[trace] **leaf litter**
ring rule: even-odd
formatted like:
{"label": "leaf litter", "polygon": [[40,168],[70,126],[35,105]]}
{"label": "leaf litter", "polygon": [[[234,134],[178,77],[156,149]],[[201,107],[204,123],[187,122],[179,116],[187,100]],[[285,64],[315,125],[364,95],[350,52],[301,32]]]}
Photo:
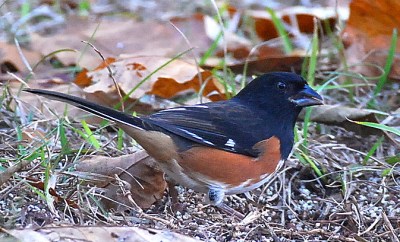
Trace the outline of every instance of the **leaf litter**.
{"label": "leaf litter", "polygon": [[[179,200],[183,208],[182,212],[173,212],[171,199],[166,192],[161,193],[164,181],[158,174],[154,181],[142,179],[137,172],[144,172],[152,166],[145,162],[145,168],[135,168],[135,161],[150,160],[129,137],[121,137],[125,142],[121,149],[117,148],[120,137],[113,126],[108,124],[95,130],[94,135],[101,145],[101,150],[94,149],[76,130],[80,129],[77,117],[88,117],[84,112],[73,113],[62,104],[19,96],[19,81],[11,81],[3,91],[6,95],[2,102],[1,113],[1,162],[0,222],[3,232],[12,234],[16,237],[26,233],[55,241],[65,239],[63,233],[72,234],[78,231],[85,237],[98,229],[106,231],[104,237],[122,238],[120,233],[129,233],[161,234],[163,239],[172,238],[168,231],[187,235],[195,239],[215,241],[244,240],[262,241],[295,240],[307,240],[372,241],[387,240],[398,241],[400,223],[398,159],[389,164],[385,160],[398,157],[399,148],[389,142],[382,142],[371,156],[367,154],[382,133],[369,134],[364,127],[351,131],[348,125],[356,126],[347,120],[376,121],[382,120],[382,116],[364,109],[367,97],[355,96],[352,104],[345,88],[341,88],[323,91],[327,104],[335,105],[322,110],[314,109],[311,119],[315,121],[309,127],[308,147],[301,147],[302,136],[296,145],[298,153],[305,152],[323,172],[323,177],[318,178],[310,167],[301,163],[296,156],[292,156],[278,175],[265,186],[252,192],[251,199],[241,194],[227,197],[225,203],[247,216],[241,221],[222,213],[217,209],[204,203],[204,195],[177,186]],[[88,96],[81,89],[66,81],[73,79],[62,76],[58,78],[29,81],[29,86],[59,90],[71,90],[75,96]],[[64,113],[68,113],[64,125],[71,152],[63,153],[59,134],[60,121],[54,114],[64,118]],[[158,189],[156,193],[151,193],[142,201],[134,195],[144,184]],[[399,127],[399,116],[395,112],[387,112],[382,122]],[[80,64],[90,70],[102,62],[95,53],[87,63]],[[22,147],[34,147],[46,163],[26,154]],[[94,46],[100,46],[106,57],[117,57],[119,53],[108,53],[106,49],[116,43],[100,44],[100,40]],[[75,63],[78,55],[64,59],[56,55],[64,66]],[[127,231],[121,232],[117,229],[105,229],[109,226],[122,225],[127,227]],[[398,106],[398,100],[390,99],[385,109]],[[90,38],[88,34],[84,37],[77,37],[75,49],[81,49],[80,40]],[[398,96],[398,88],[394,88],[384,91],[391,96]],[[109,201],[111,210],[107,211],[101,201]],[[99,88],[108,92],[113,85],[103,85]],[[103,72],[98,80],[106,81],[107,72]],[[38,145],[37,141],[42,139],[45,134],[45,146]],[[158,47],[163,45],[146,42],[146,46]],[[347,103],[356,106],[351,109],[341,107]],[[115,167],[108,167],[108,160],[114,160]],[[83,74],[87,76],[102,70],[98,69]],[[269,70],[268,61],[260,63],[267,65],[262,71]],[[386,95],[376,97],[380,100],[388,100]],[[123,238],[142,238],[140,234]],[[175,50],[158,53],[177,54]],[[132,184],[141,184],[131,192]],[[131,226],[142,227],[145,232],[137,230]],[[240,74],[244,64],[239,62],[242,66],[235,72]],[[19,63],[18,72],[25,73]],[[57,39],[48,38],[44,44]],[[151,91],[151,84],[143,93]],[[21,124],[25,126],[19,137]],[[91,166],[92,161],[101,165]],[[180,76],[172,75],[177,81]],[[79,226],[92,226],[86,229]],[[106,31],[103,36],[111,35]],[[105,104],[113,106],[115,102]],[[32,105],[36,111],[32,114]],[[395,143],[399,137],[393,137]],[[110,22],[112,28],[115,24]]]}

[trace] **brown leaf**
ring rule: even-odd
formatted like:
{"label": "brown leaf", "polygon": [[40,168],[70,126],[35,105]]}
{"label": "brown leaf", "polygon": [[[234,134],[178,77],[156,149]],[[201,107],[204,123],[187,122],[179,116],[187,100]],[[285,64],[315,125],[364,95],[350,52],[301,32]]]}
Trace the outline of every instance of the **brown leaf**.
{"label": "brown leaf", "polygon": [[[166,187],[166,183],[164,179],[164,173],[160,170],[156,161],[148,155],[145,151],[142,150],[131,154],[113,158],[101,156],[95,156],[79,161],[76,167],[76,171],[102,175],[103,180],[91,180],[90,182],[100,187],[104,187],[106,189],[105,196],[111,200],[104,199],[103,202],[107,208],[125,209],[124,205],[121,207],[118,203],[120,203],[132,206],[127,198],[120,193],[118,184],[115,183],[114,176],[116,174],[123,180],[130,184],[130,191],[135,202],[142,208],[149,208],[156,200],[161,198]],[[104,180],[104,176],[110,177]],[[119,201],[116,203],[113,201]]]}
{"label": "brown leaf", "polygon": [[[346,56],[348,65],[359,64],[361,61],[369,63],[373,63],[379,66],[383,67],[386,61],[387,55],[391,40],[392,34],[394,28],[400,29],[400,2],[395,0],[380,1],[368,0],[353,0],[350,5],[350,16],[345,29],[342,34],[346,47]],[[368,76],[378,76],[382,74],[378,69],[370,66],[359,65],[351,69],[356,72]],[[400,59],[395,57],[395,62],[392,67],[390,77],[396,79],[400,80]],[[399,52],[400,46],[400,42],[397,42],[397,52]]]}
{"label": "brown leaf", "polygon": [[46,135],[43,130],[38,129],[34,129],[30,127],[23,127],[22,130],[22,134],[21,141],[28,143],[31,143],[32,141],[45,140],[46,140]]}
{"label": "brown leaf", "polygon": [[[312,108],[311,117],[311,121],[330,125],[334,125],[343,127],[348,130],[356,133],[362,135],[369,135],[371,134],[380,135],[384,134],[380,130],[360,125],[350,121],[378,122],[378,121],[375,115],[376,113],[369,110],[353,108],[340,106],[326,105],[316,106]],[[299,114],[299,119],[304,119],[304,115],[305,111],[304,110]]]}
{"label": "brown leaf", "polygon": [[[15,80],[11,80],[8,85],[9,90],[13,96],[18,96],[19,103],[20,107],[19,111],[25,113],[19,114],[23,117],[27,117],[29,112],[31,112],[36,108],[42,114],[47,118],[54,118],[54,113],[61,115],[65,112],[66,108],[67,108],[69,116],[73,118],[81,117],[88,114],[76,107],[65,104],[60,105],[60,102],[52,101],[48,99],[41,97],[37,95],[33,95],[25,92],[20,92],[20,89],[24,87],[23,84]],[[60,79],[54,78],[55,79],[39,80],[31,80],[28,84],[29,88],[43,89],[60,92],[67,93],[75,96],[82,97],[83,93],[82,89],[75,85],[70,83],[66,83]],[[15,110],[16,103],[14,101],[11,106]]]}
{"label": "brown leaf", "polygon": [[[50,200],[53,200],[57,202],[67,203],[70,206],[74,208],[79,208],[78,204],[75,203],[75,201],[68,199],[63,198],[62,196],[58,194],[55,188],[56,187],[49,187],[49,189],[48,194],[53,196],[54,198]],[[44,182],[33,179],[34,178],[27,177],[28,183],[32,186],[42,191],[45,191],[45,186]],[[57,212],[53,211],[51,212],[55,213]],[[57,185],[53,183],[54,186]]]}
{"label": "brown leaf", "polygon": [[220,38],[219,38],[222,31],[221,26],[214,18],[205,15],[204,20],[206,33],[209,38],[214,41],[218,41],[217,43],[221,50],[222,48],[223,50],[224,45],[226,45],[226,47],[230,53],[235,50],[238,49],[250,49],[251,47],[251,41],[246,38],[240,36],[234,32],[229,29],[224,28],[224,41]]}
{"label": "brown leaf", "polygon": [[[228,59],[225,63],[232,69],[234,73],[240,74],[244,72],[244,67],[247,67],[246,74],[259,74],[271,71],[299,71],[302,67],[303,61],[306,57],[306,50],[296,49],[288,54],[283,51],[282,43],[277,45],[276,43],[268,40],[279,37],[270,15],[266,10],[250,10],[243,13],[254,21],[254,25],[255,31],[259,38],[264,42],[257,45],[256,48],[251,49],[248,44],[236,45],[236,48],[228,48],[228,53],[236,59]],[[288,26],[287,30],[293,42],[304,43],[307,38],[304,34],[308,34],[313,33],[314,27],[314,17],[321,21],[327,21],[329,27],[333,28],[336,22],[336,13],[334,8],[311,8],[291,7],[276,11],[277,16],[281,18],[284,23]],[[212,68],[220,65],[221,59],[213,59],[209,58],[206,63],[205,68]],[[224,57],[223,51],[216,51],[216,57]],[[321,24],[324,32],[326,32],[325,25]]]}
{"label": "brown leaf", "polygon": [[[258,75],[269,72],[274,71],[286,71],[290,72],[294,71],[297,72],[301,70],[303,62],[306,57],[302,56],[288,56],[282,55],[280,56],[270,56],[270,57],[257,60],[248,61],[247,65],[247,69],[246,73],[249,75]],[[240,63],[238,64],[230,65],[229,67],[234,73],[238,74],[242,74],[244,69],[246,65],[245,63]]]}
{"label": "brown leaf", "polygon": [[[131,19],[112,19],[108,18],[101,21],[92,21],[87,18],[72,16],[67,19],[65,28],[55,35],[48,36],[32,35],[32,48],[37,51],[45,55],[61,49],[74,49],[78,52],[62,52],[55,54],[60,62],[67,66],[77,64],[90,70],[94,68],[102,61],[98,54],[92,49],[81,42],[83,40],[91,42],[103,55],[105,58],[118,56],[122,54],[149,55],[167,56],[172,57],[181,52],[190,48],[180,33],[168,22],[150,21],[137,22]],[[203,19],[203,15],[198,14],[184,18],[176,18],[171,20],[188,39],[191,46],[196,47],[196,51],[201,53],[208,49],[211,42],[205,34]]]}
{"label": "brown leaf", "polygon": [[[134,102],[145,94],[154,94],[164,98],[171,98],[185,91],[199,91],[204,83],[203,96],[215,101],[224,99],[225,97],[223,88],[216,79],[212,77],[211,72],[200,70],[200,74],[197,73],[198,69],[195,65],[180,60],[176,60],[152,74],[151,73],[171,59],[155,56],[138,56],[136,57],[130,57],[122,58],[109,65],[111,69],[115,79],[118,83],[120,89],[123,94],[129,93],[131,90],[136,89],[130,96],[129,102]],[[99,68],[95,71],[87,72],[86,76],[91,79],[93,84],[84,88],[84,90],[88,95],[88,99],[99,97],[98,101],[109,106],[112,106],[118,103],[120,99],[114,83],[109,76],[109,72],[107,68]],[[137,88],[138,85],[150,74],[150,78],[143,83]],[[202,79],[199,80],[199,74]]]}
{"label": "brown leaf", "polygon": [[12,230],[3,230],[7,233],[18,239],[18,241],[26,242],[31,241],[52,241],[56,240],[81,241],[95,242],[96,241],[117,241],[122,240],[128,242],[138,242],[136,241],[145,242],[161,241],[170,242],[197,242],[198,240],[190,237],[166,230],[146,229],[135,227],[126,227],[116,226],[112,227],[106,226],[94,226],[90,227],[86,226],[82,227],[76,226],[70,227],[72,226],[57,227],[51,226],[53,227],[47,227],[34,229]]}
{"label": "brown leaf", "polygon": [[[313,33],[314,27],[314,20],[315,18],[321,21],[328,21],[330,29],[332,30],[336,23],[336,9],[332,8],[317,8],[292,7],[281,10],[275,12],[282,20],[285,23],[292,26],[292,28],[297,29],[301,33]],[[270,15],[267,11],[263,10],[254,10],[250,11],[247,11],[247,15],[249,15],[254,21],[255,27],[255,31],[257,35],[260,39],[264,41],[279,37],[278,33],[273,23]],[[322,24],[323,31],[326,32],[326,28]]]}
{"label": "brown leaf", "polygon": [[41,57],[39,53],[34,51],[30,51],[22,48],[21,53],[15,45],[11,45],[0,41],[0,73],[13,72],[23,72],[27,71],[27,67],[24,63],[22,58],[26,59],[28,64],[32,67],[33,66],[40,61]]}

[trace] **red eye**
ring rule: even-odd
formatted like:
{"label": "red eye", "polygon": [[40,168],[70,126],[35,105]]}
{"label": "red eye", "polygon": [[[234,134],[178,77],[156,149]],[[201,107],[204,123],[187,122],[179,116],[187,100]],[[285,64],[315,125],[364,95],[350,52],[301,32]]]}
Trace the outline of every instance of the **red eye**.
{"label": "red eye", "polygon": [[278,82],[277,85],[278,90],[286,90],[286,84],[283,82]]}

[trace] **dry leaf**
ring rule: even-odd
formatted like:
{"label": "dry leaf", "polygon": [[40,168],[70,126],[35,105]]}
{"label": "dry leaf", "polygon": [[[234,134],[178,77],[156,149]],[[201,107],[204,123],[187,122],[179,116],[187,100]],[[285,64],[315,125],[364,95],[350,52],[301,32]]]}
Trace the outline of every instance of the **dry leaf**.
{"label": "dry leaf", "polygon": [[[293,34],[293,32],[297,31],[300,33],[313,33],[314,25],[314,18],[315,18],[321,21],[328,21],[330,29],[334,29],[336,22],[337,15],[339,14],[338,17],[343,19],[347,18],[347,11],[343,8],[337,9],[330,7],[323,8],[319,7],[313,8],[307,8],[299,6],[294,7],[286,8],[282,10],[276,11],[277,16],[281,18],[285,24],[287,24],[289,28],[288,32]],[[259,38],[264,41],[279,37],[278,33],[273,23],[270,15],[267,11],[263,10],[252,10],[245,13],[254,20],[255,30]],[[322,26],[325,33],[326,31],[325,26]]]}
{"label": "dry leaf", "polygon": [[226,45],[228,50],[233,50],[239,48],[243,48],[249,49],[251,48],[251,44],[250,40],[247,39],[238,35],[232,31],[228,29],[225,29],[224,34],[224,41],[221,37],[218,41],[218,37],[220,35],[222,31],[221,26],[215,19],[209,16],[205,16],[204,18],[204,22],[206,33],[209,38],[214,41],[217,41],[218,46],[222,49],[224,45]]}
{"label": "dry leaf", "polygon": [[62,52],[55,54],[60,62],[67,66],[77,64],[90,70],[94,68],[102,61],[99,55],[92,48],[81,42],[82,40],[91,42],[103,55],[105,58],[118,56],[122,54],[149,55],[167,56],[172,57],[179,53],[188,49],[192,46],[196,47],[196,51],[201,53],[208,49],[211,42],[205,34],[203,16],[198,14],[185,18],[176,18],[171,20],[188,39],[191,46],[188,46],[185,40],[179,32],[168,22],[150,21],[138,22],[131,19],[112,19],[108,18],[95,22],[85,18],[73,16],[67,19],[65,28],[56,35],[46,36],[42,36],[35,34],[32,37],[32,48],[37,51],[45,55],[61,49],[73,49],[78,52]]}
{"label": "dry leaf", "polygon": [[[57,177],[53,175],[50,181],[50,184],[47,185],[48,191],[48,193],[46,193],[46,197],[47,196],[51,195],[52,197],[47,198],[46,201],[47,203],[51,202],[62,203],[66,203],[71,207],[75,208],[79,208],[78,204],[76,204],[74,200],[66,199],[59,194],[56,190],[56,183]],[[43,181],[39,181],[31,177],[26,177],[26,179],[30,185],[42,191],[45,191],[45,185]],[[57,214],[57,210],[55,210],[54,205],[49,204],[49,209],[55,214]]]}
{"label": "dry leaf", "polygon": [[[14,80],[8,82],[7,86],[14,97],[16,97],[18,93],[19,107],[18,111],[20,117],[23,118],[28,117],[29,112],[35,112],[43,114],[46,118],[50,119],[54,118],[54,113],[59,115],[63,115],[67,107],[68,115],[74,119],[80,117],[87,116],[87,113],[78,108],[66,104],[64,105],[60,105],[60,102],[50,100],[39,96],[24,92],[20,92],[21,88],[27,87],[18,81]],[[82,89],[75,85],[70,83],[68,84],[61,80],[56,78],[52,79],[42,80],[31,80],[28,84],[29,88],[43,89],[65,93],[68,93],[75,96],[82,97],[83,93]],[[15,101],[11,107],[16,111],[15,104]]]}
{"label": "dry leaf", "polygon": [[[111,200],[105,199],[102,201],[108,209],[112,208],[125,210],[126,207],[118,205],[121,203],[129,206],[133,206],[126,197],[118,191],[120,187],[116,183],[114,177],[115,174],[130,185],[130,191],[135,202],[142,208],[148,208],[156,201],[162,197],[167,184],[164,179],[164,174],[159,168],[156,161],[143,150],[131,154],[113,158],[101,156],[95,156],[79,161],[76,167],[76,171],[91,173],[93,175],[97,174],[102,175],[103,180],[94,180],[88,181],[99,187],[103,187],[106,191],[104,195]],[[106,180],[104,176],[110,177]],[[113,202],[118,200],[118,203]]]}
{"label": "dry leaf", "polygon": [[40,144],[38,143],[32,146],[36,148],[40,146],[43,141],[48,141],[47,137],[46,139],[46,134],[43,130],[39,129],[33,129],[32,127],[26,126],[22,128],[22,134],[21,141],[24,142],[28,143],[35,142],[40,142]]}
{"label": "dry leaf", "polygon": [[[228,59],[225,63],[232,69],[234,73],[240,74],[244,72],[244,67],[247,67],[246,74],[259,74],[271,71],[297,71],[301,70],[303,61],[306,56],[306,49],[309,48],[310,39],[306,34],[313,33],[314,25],[314,18],[324,21],[328,21],[330,27],[333,29],[336,22],[336,17],[338,12],[342,14],[341,18],[346,18],[346,12],[341,8],[337,11],[333,8],[314,8],[292,7],[277,11],[276,13],[282,20],[286,24],[287,30],[293,42],[299,47],[289,54],[284,53],[282,43],[273,42],[268,40],[279,37],[270,15],[266,10],[249,10],[244,12],[245,15],[254,21],[255,32],[261,40],[265,42],[256,46],[257,48],[251,49],[249,44],[236,45],[236,48],[231,48],[227,50],[235,59]],[[221,60],[209,58],[206,62],[205,68],[211,68],[220,65]],[[223,51],[217,51],[216,56],[222,58],[224,55]],[[238,11],[230,9],[235,13]],[[327,25],[321,25],[324,27]]]}
{"label": "dry leaf", "polygon": [[[383,67],[386,61],[388,49],[389,49],[393,31],[394,28],[400,29],[400,2],[396,0],[379,1],[369,0],[353,0],[350,5],[350,16],[345,29],[342,35],[346,46],[346,60],[348,65],[357,64],[361,61],[365,63],[373,63],[379,66]],[[351,69],[355,72],[360,73],[366,76],[378,76],[382,74],[377,68],[364,65],[358,65]],[[400,59],[396,57],[389,77],[400,80]],[[397,54],[400,49],[400,43],[398,40],[397,45]]]}
{"label": "dry leaf", "polygon": [[[180,60],[176,60],[151,75],[151,73],[171,59],[155,56],[139,56],[137,57],[130,57],[122,58],[114,62],[109,65],[122,93],[125,94],[136,88],[136,90],[130,95],[130,102],[134,102],[145,94],[154,94],[164,98],[170,98],[186,91],[199,91],[204,83],[203,95],[213,101],[225,99],[223,88],[216,79],[212,77],[211,72],[200,70],[199,75],[197,66]],[[95,99],[104,105],[112,106],[118,103],[120,99],[114,83],[109,76],[109,70],[106,68],[100,68],[91,72],[87,72],[86,76],[92,80],[92,85],[85,87],[84,90],[87,94],[88,99]],[[137,86],[150,74],[150,78],[143,83],[137,88]]]}
{"label": "dry leaf", "polygon": [[[246,71],[247,75],[258,75],[269,72],[276,71],[280,71],[297,72],[301,71],[302,65],[306,57],[302,56],[287,56],[281,55],[283,56],[270,56],[270,57],[257,60],[248,61]],[[234,73],[239,74],[243,74],[244,69],[246,66],[245,62],[240,64],[230,65],[229,67]]]}
{"label": "dry leaf", "polygon": [[134,227],[123,227],[119,226],[111,227],[103,227],[97,226],[87,227],[89,226],[81,227],[77,226],[69,227],[56,227],[46,227],[37,229],[11,230],[7,230],[3,229],[3,231],[18,239],[18,241],[24,242],[71,241],[86,241],[90,242],[101,241],[114,241],[135,242],[151,242],[155,241],[172,242],[195,242],[200,240],[166,230],[145,229]]}
{"label": "dry leaf", "polygon": [[[378,121],[373,110],[360,109],[347,107],[330,105],[324,105],[322,106],[316,106],[312,108],[311,117],[311,121],[330,125],[334,125],[343,127],[346,129],[354,132],[361,135],[369,135],[371,134],[380,135],[384,134],[379,130],[359,125],[348,120],[357,121],[374,122],[378,122]],[[305,111],[304,110],[299,114],[299,119],[304,119],[304,115]]]}
{"label": "dry leaf", "polygon": [[34,51],[30,51],[22,48],[21,53],[15,45],[11,45],[0,41],[0,73],[13,72],[27,72],[27,67],[24,62],[22,58],[25,58],[27,62],[31,67],[40,61],[41,57],[40,54]]}

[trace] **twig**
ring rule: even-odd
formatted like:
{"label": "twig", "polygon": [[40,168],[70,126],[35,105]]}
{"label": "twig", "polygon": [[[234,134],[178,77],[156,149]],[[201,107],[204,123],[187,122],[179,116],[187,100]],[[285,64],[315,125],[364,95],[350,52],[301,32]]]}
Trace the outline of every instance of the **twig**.
{"label": "twig", "polygon": [[0,174],[0,186],[4,184],[6,182],[17,172],[21,170],[31,163],[31,161],[27,160],[21,160],[21,161],[14,165],[9,167],[2,172]]}
{"label": "twig", "polygon": [[399,242],[399,238],[398,237],[395,233],[394,229],[387,216],[385,213],[386,212],[382,212],[381,214],[385,225],[386,225],[390,232],[390,236],[392,240],[392,241],[397,242]]}
{"label": "twig", "polygon": [[130,187],[130,184],[119,178],[119,176],[115,174],[115,178],[123,194],[136,209],[136,211],[139,215],[141,217],[151,220],[160,222],[165,224],[173,228],[177,228],[175,225],[168,221],[164,219],[157,217],[152,216],[145,213],[143,211],[137,204],[132,197],[132,194],[130,190],[126,189],[128,184],[128,187]]}
{"label": "twig", "polygon": [[[190,42],[186,36],[173,22],[169,21],[170,24],[178,31],[185,41],[188,46],[191,50],[191,52],[193,56],[194,61],[196,65],[198,79],[199,81],[199,87],[200,89],[203,84],[203,82],[201,73],[198,61],[197,60],[197,54],[194,49]],[[200,103],[202,102],[202,94],[198,93],[201,95],[199,95]]]}
{"label": "twig", "polygon": [[120,99],[121,105],[121,109],[123,113],[124,111],[124,103],[123,99],[119,86],[116,81],[113,74],[111,69],[109,65],[103,55],[94,45],[89,42],[81,40],[83,41],[80,41],[92,47],[94,51],[98,54],[106,65],[106,67],[109,73],[109,76],[112,80],[116,88],[118,95]]}

